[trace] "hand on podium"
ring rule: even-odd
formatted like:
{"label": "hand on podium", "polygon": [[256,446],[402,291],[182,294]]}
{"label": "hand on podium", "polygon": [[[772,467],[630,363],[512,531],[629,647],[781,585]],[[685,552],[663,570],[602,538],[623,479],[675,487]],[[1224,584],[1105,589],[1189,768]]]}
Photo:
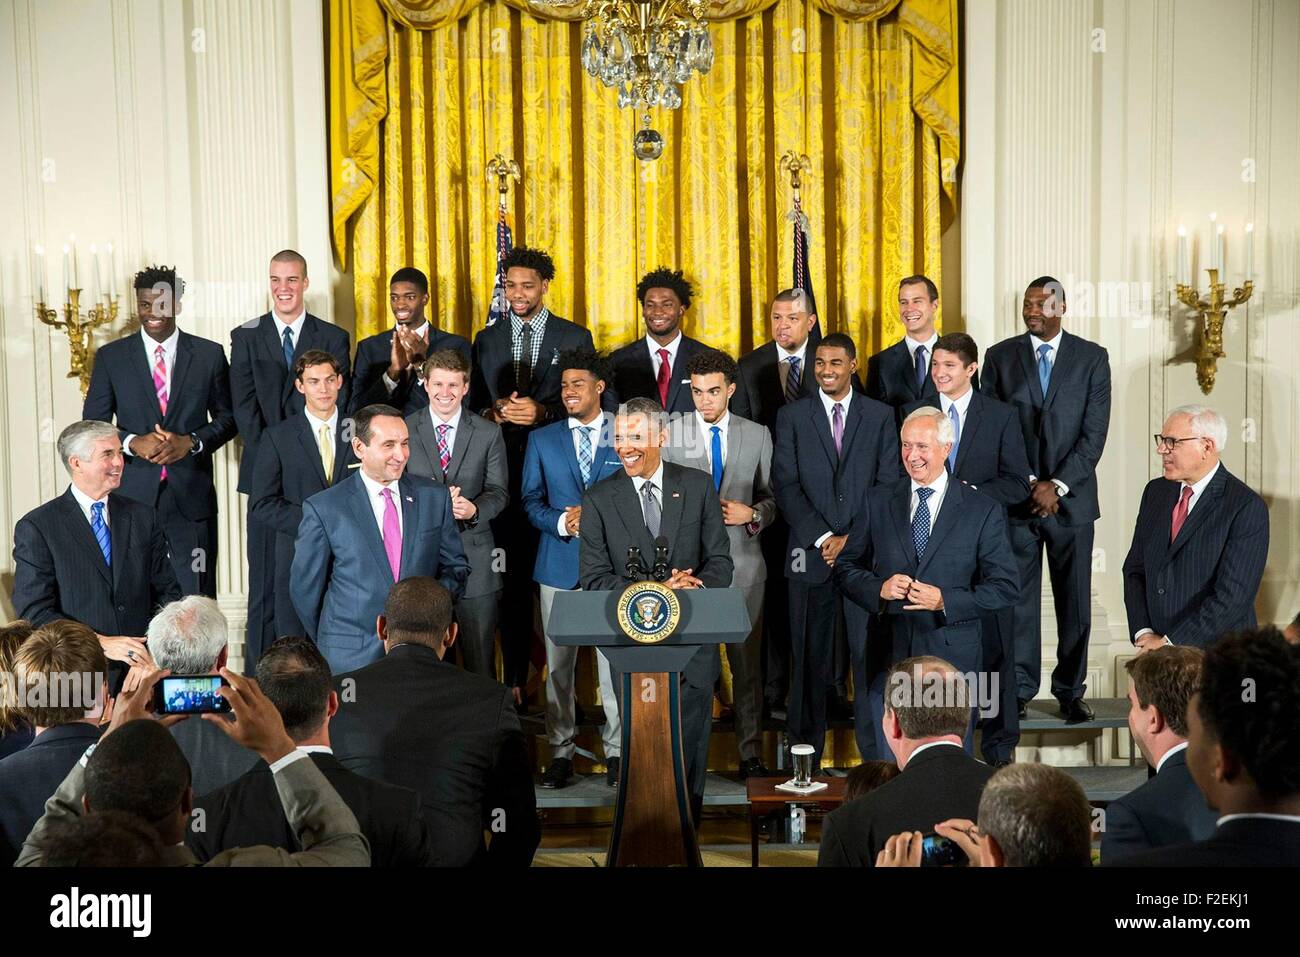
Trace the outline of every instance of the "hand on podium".
{"label": "hand on podium", "polygon": [[671,576],[662,583],[670,589],[694,589],[703,587],[703,582],[692,575],[693,569],[678,570],[673,568]]}

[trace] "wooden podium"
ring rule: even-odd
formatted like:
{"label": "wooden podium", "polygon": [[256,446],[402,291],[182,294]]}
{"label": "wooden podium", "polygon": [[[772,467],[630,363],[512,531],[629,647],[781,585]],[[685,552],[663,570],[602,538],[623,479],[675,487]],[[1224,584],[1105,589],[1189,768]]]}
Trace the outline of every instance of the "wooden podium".
{"label": "wooden podium", "polygon": [[625,635],[617,622],[621,590],[557,592],[548,625],[550,637],[558,646],[588,645],[600,648],[619,677],[622,724],[622,755],[615,813],[606,862],[608,866],[702,866],[690,802],[683,751],[683,732],[680,709],[680,673],[700,647],[744,641],[751,628],[742,592],[732,589],[699,589],[675,591],[682,610],[675,632],[658,643],[644,644]]}

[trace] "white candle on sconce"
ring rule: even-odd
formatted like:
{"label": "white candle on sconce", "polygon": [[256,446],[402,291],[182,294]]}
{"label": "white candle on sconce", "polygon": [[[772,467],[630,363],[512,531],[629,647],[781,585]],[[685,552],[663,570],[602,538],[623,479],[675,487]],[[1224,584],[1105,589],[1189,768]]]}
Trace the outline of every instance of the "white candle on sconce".
{"label": "white candle on sconce", "polygon": [[1217,267],[1220,273],[1219,280],[1221,282],[1225,281],[1226,272],[1224,250],[1224,226],[1220,224],[1216,227],[1215,244],[1215,258]]}
{"label": "white candle on sconce", "polygon": [[65,289],[71,289],[70,246],[66,242],[63,246],[63,285]]}
{"label": "white candle on sconce", "polygon": [[1217,213],[1212,211],[1209,215],[1210,225],[1210,237],[1211,241],[1210,256],[1210,264],[1209,268],[1215,269],[1219,268],[1219,264],[1215,259],[1215,252],[1217,247],[1214,245],[1215,240],[1217,220]]}
{"label": "white candle on sconce", "polygon": [[1245,227],[1246,239],[1246,260],[1245,277],[1246,281],[1253,281],[1253,258],[1254,236],[1254,228],[1253,223],[1247,223]]}
{"label": "white candle on sconce", "polygon": [[115,250],[113,243],[108,243],[106,247],[108,276],[108,282],[106,292],[106,300],[111,302],[115,296],[117,289],[116,285]]}
{"label": "white candle on sconce", "polygon": [[1189,265],[1187,236],[1185,227],[1180,223],[1177,230],[1178,238],[1176,274],[1176,282],[1183,285],[1189,284]]}
{"label": "white candle on sconce", "polygon": [[45,268],[44,251],[42,246],[36,245],[34,249],[34,272],[32,293],[37,302],[45,304]]}
{"label": "white candle on sconce", "polygon": [[101,287],[100,266],[97,244],[91,242],[90,247],[90,252],[92,260],[92,278],[90,292],[90,302],[92,306],[98,301]]}
{"label": "white candle on sconce", "polygon": [[71,270],[70,274],[71,284],[70,288],[80,288],[75,234],[70,234],[69,239],[69,245],[71,253]]}

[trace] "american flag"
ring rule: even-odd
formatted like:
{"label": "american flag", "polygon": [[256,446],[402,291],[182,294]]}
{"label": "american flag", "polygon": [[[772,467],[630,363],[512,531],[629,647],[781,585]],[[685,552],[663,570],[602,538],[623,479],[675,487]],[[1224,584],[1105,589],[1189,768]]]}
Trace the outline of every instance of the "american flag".
{"label": "american flag", "polygon": [[[807,298],[810,311],[815,315],[817,310],[808,261],[808,246],[809,222],[796,199],[793,210],[786,217],[793,223],[793,277],[792,287],[803,290]],[[814,323],[809,335],[810,340],[815,343],[821,340],[820,320]]]}
{"label": "american flag", "polygon": [[506,209],[499,205],[497,227],[497,263],[493,293],[487,319],[487,326],[491,326],[497,321],[506,317],[508,308],[504,291],[504,273],[501,265],[505,257],[513,248],[511,229]]}

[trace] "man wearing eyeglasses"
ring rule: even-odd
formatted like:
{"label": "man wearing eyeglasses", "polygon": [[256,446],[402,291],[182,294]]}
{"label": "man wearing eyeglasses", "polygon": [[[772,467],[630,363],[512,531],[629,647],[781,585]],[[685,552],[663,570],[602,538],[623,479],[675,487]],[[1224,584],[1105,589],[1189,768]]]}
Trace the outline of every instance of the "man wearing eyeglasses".
{"label": "man wearing eyeglasses", "polygon": [[1261,497],[1225,469],[1220,459],[1227,440],[1227,424],[1217,412],[1205,406],[1187,405],[1172,410],[1154,441],[1163,466],[1163,476],[1148,483],[1142,497],[1132,545],[1123,566],[1125,602],[1130,630],[1139,654],[1167,644],[1207,647],[1223,633],[1256,627],[1254,604],[1267,558],[1269,538],[1268,508]]}

